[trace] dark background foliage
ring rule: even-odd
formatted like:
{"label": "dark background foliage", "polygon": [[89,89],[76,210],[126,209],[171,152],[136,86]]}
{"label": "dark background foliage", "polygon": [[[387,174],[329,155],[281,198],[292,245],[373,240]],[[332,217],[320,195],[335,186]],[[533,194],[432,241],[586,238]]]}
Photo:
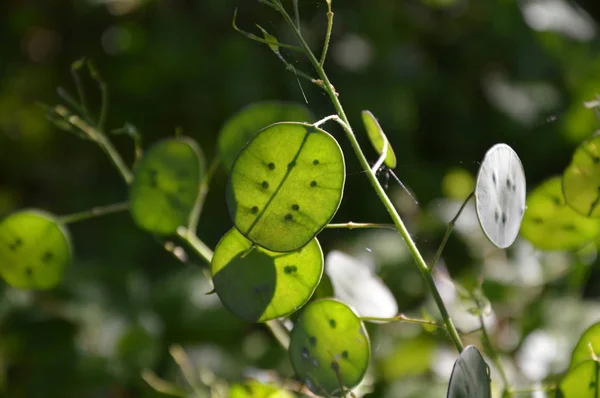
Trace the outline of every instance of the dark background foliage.
{"label": "dark background foliage", "polygon": [[[317,88],[287,72],[268,47],[253,43],[231,29],[233,10],[238,7],[238,26],[249,31],[258,23],[287,43],[294,39],[273,10],[249,0],[72,0],[36,1],[3,0],[0,4],[0,215],[20,208],[37,207],[62,215],[127,199],[127,189],[103,153],[90,143],[58,130],[48,121],[38,103],[56,104],[58,86],[75,93],[69,65],[83,56],[93,60],[110,88],[109,129],[116,129],[129,121],[142,133],[145,147],[178,129],[198,140],[210,160],[215,156],[216,135],[227,118],[250,102],[274,99],[305,102],[319,118],[334,112],[326,96]],[[573,148],[597,128],[596,116],[582,105],[600,91],[598,28],[585,15],[568,8],[551,11],[554,3],[500,0],[333,0],[336,19],[327,69],[350,118],[365,144],[359,111],[369,109],[378,117],[398,155],[397,175],[414,191],[424,210],[438,198],[456,196],[456,180],[447,180],[451,170],[474,174],[488,146],[505,141],[521,155],[530,187],[563,170],[569,161]],[[280,369],[285,376],[292,375],[284,355],[262,326],[240,322],[211,297],[197,258],[181,264],[133,224],[128,214],[123,213],[72,225],[77,260],[58,289],[42,293],[20,292],[2,285],[0,305],[0,391],[6,397],[143,397],[155,394],[140,377],[141,369],[151,368],[169,381],[180,377],[166,349],[173,343],[185,344],[191,356],[224,378],[240,380],[248,366]],[[349,178],[337,221],[387,221],[386,214],[371,191],[339,129],[331,128],[347,153]],[[201,222],[199,236],[212,247],[231,225],[224,200],[225,171],[217,173]],[[300,0],[304,32],[314,49],[319,51],[326,24],[324,0]],[[427,212],[422,218],[411,219],[418,244],[431,256],[443,230],[440,221]],[[452,239],[445,262],[457,272],[468,272],[481,264],[461,238]],[[405,294],[399,286],[404,274],[390,270],[386,277],[403,311],[419,307],[425,293]],[[567,290],[577,297],[589,282],[586,270],[583,277],[563,275],[545,297]],[[534,304],[519,329],[522,337],[535,328],[550,327]],[[354,234],[326,231],[322,237],[325,249],[344,245]],[[378,396],[401,377],[381,364],[383,380],[374,391]],[[114,136],[114,142],[130,163],[133,159],[133,145],[125,136]],[[99,94],[90,78],[83,79],[93,108],[97,109]],[[540,18],[547,11],[572,21],[553,24]],[[495,303],[505,304],[507,291],[491,289]],[[298,69],[310,70],[304,59],[287,53]],[[431,347],[424,336],[419,347]],[[365,145],[369,158],[375,160],[375,154]],[[519,347],[505,350],[511,356]]]}

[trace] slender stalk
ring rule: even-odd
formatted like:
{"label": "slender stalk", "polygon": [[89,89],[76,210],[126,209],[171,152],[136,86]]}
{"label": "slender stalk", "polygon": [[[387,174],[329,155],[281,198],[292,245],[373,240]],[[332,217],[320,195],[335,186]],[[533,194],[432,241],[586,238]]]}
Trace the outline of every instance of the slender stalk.
{"label": "slender stalk", "polygon": [[349,230],[356,229],[389,229],[396,230],[396,226],[393,224],[368,223],[359,223],[350,222],[346,223],[337,223],[327,224],[324,228],[331,229],[351,229]]}
{"label": "slender stalk", "polygon": [[368,178],[380,199],[393,220],[399,232],[403,238],[431,292],[446,325],[447,331],[455,346],[459,353],[463,351],[463,344],[450,316],[441,297],[426,263],[416,246],[401,218],[375,175],[372,171],[364,154],[349,124],[348,119],[342,106],[335,90],[323,68],[304,39],[302,35],[295,27],[293,22],[288,14],[283,7],[278,7],[278,10],[291,28],[309,60],[320,77],[324,84],[324,88],[336,110],[339,117],[335,120],[343,127],[357,157]]}
{"label": "slender stalk", "polygon": [[334,13],[332,11],[331,6],[331,2],[327,1],[328,8],[327,17],[328,21],[327,26],[327,30],[323,48],[321,56],[319,63],[320,67],[323,69],[326,58],[329,46],[332,30]]}
{"label": "slender stalk", "polygon": [[194,206],[190,214],[187,230],[188,234],[195,235],[197,230],[199,219],[200,218],[205,201],[207,195],[209,191],[211,181],[218,167],[220,161],[218,157],[215,157],[206,173],[202,179]]}
{"label": "slender stalk", "polygon": [[276,320],[269,320],[265,324],[278,342],[287,351],[290,343],[290,336],[282,325]]}
{"label": "slender stalk", "polygon": [[108,112],[109,100],[108,86],[100,76],[98,71],[92,62],[88,60],[87,64],[91,77],[95,80],[100,90],[101,96],[101,107],[97,123],[98,129],[103,130],[104,126]]}
{"label": "slender stalk", "polygon": [[432,270],[437,263],[453,230],[456,223],[462,212],[471,198],[475,195],[473,191],[465,200],[458,211],[454,218],[449,222],[446,230],[445,235],[439,247],[433,260],[430,265],[430,270]]}
{"label": "slender stalk", "polygon": [[300,21],[300,17],[298,4],[298,0],[293,0],[294,11],[296,23],[297,29],[298,27],[298,31],[301,31]]}
{"label": "slender stalk", "polygon": [[189,384],[193,391],[195,396],[199,398],[202,396],[196,374],[197,373],[187,355],[183,349],[180,345],[172,345],[169,349],[169,351],[174,360],[180,368],[185,380]]}
{"label": "slender stalk", "polygon": [[82,81],[80,76],[78,72],[83,65],[86,61],[85,59],[81,59],[74,62],[71,67],[71,74],[76,86],[83,115],[86,120],[91,122],[89,112],[87,106],[86,96]]}
{"label": "slender stalk", "polygon": [[76,115],[70,115],[68,111],[64,108],[58,106],[54,108],[55,112],[62,117],[72,125],[77,128],[91,140],[97,143],[109,157],[112,162],[116,166],[125,182],[129,185],[133,179],[133,174],[121,156],[103,132],[92,126]]}
{"label": "slender stalk", "polygon": [[91,209],[69,215],[61,216],[59,220],[65,224],[73,223],[86,220],[124,211],[128,210],[128,202],[123,202],[104,206],[100,206],[91,208]]}
{"label": "slender stalk", "polygon": [[[499,372],[503,383],[503,396],[506,396],[507,392],[510,397],[509,386],[509,381],[501,361],[501,359],[498,353],[493,346],[490,338],[484,323],[483,315],[481,313],[478,317],[481,325],[482,337],[482,342],[486,351],[487,351]],[[476,299],[478,307],[480,305]]]}
{"label": "slender stalk", "polygon": [[213,256],[213,251],[201,240],[193,233],[189,231],[184,227],[180,227],[177,231],[177,235],[196,252],[197,255],[210,264]]}
{"label": "slender stalk", "polygon": [[419,324],[437,327],[437,328],[446,329],[446,327],[444,324],[440,324],[436,322],[422,319],[414,318],[409,317],[403,314],[400,314],[396,316],[391,318],[373,317],[360,317],[361,320],[367,322],[371,321],[380,322],[401,322]]}
{"label": "slender stalk", "polygon": [[387,154],[389,143],[387,139],[388,138],[384,136],[384,145],[381,153],[376,163],[371,167],[371,171],[376,174],[383,164],[387,156]]}

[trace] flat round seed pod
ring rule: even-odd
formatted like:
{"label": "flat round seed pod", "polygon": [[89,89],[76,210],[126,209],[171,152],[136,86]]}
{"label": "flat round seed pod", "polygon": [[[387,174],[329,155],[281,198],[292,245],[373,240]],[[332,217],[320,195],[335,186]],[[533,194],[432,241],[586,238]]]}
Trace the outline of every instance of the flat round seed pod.
{"label": "flat round seed pod", "polygon": [[[384,144],[387,139],[378,121],[371,112],[366,110],[362,112],[362,118],[367,134],[372,145],[379,155],[383,155]],[[396,156],[388,140],[388,145],[385,158],[384,163],[388,168],[392,169],[396,167],[397,161]]]}
{"label": "flat round seed pod", "polygon": [[72,256],[71,242],[67,228],[53,216],[44,212],[36,210],[26,210],[9,215],[0,222],[0,274],[10,286],[22,289],[49,289],[56,286],[62,279],[65,269],[71,264]]}
{"label": "flat round seed pod", "polygon": [[373,274],[368,265],[364,262],[342,252],[333,250],[327,254],[326,261],[326,272],[329,276],[334,289],[335,297],[353,307],[360,316],[387,318],[391,318],[397,315],[398,311],[398,307],[395,298],[389,289],[380,278]]}
{"label": "flat round seed pod", "polygon": [[567,373],[559,384],[556,397],[567,398],[596,398],[600,396],[600,363],[593,360],[589,360],[581,363]]}
{"label": "flat round seed pod", "polygon": [[590,348],[591,347],[598,358],[600,355],[600,323],[596,323],[588,328],[581,336],[573,351],[570,365],[570,369],[572,369],[579,364],[592,358]]}
{"label": "flat round seed pod", "polygon": [[478,350],[473,346],[467,346],[460,355],[454,365],[449,384],[447,398],[491,398],[491,384],[488,366]]}
{"label": "flat round seed pod", "polygon": [[370,359],[370,342],[364,325],[352,309],[338,300],[322,299],[313,302],[305,307],[291,332],[289,353],[292,364],[300,381],[304,382],[315,394],[326,396],[342,396],[342,389],[347,390],[353,388],[361,382],[367,370]]}
{"label": "flat round seed pod", "polygon": [[345,166],[342,151],[334,138],[324,131],[308,124],[287,122],[274,124],[256,134],[240,153],[231,170],[227,190],[227,203],[232,220],[237,229],[247,238],[259,246],[275,252],[286,252],[298,250],[316,236],[333,217],[341,201],[345,179]]}
{"label": "flat round seed pod", "polygon": [[514,150],[505,144],[497,144],[488,150],[479,169],[475,191],[476,211],[482,230],[490,241],[499,248],[506,248],[512,244],[518,235],[525,209],[526,191],[526,185],[525,176],[521,162]]}
{"label": "flat round seed pod", "polygon": [[600,224],[597,220],[585,217],[575,211],[565,203],[561,187],[561,177],[554,177],[544,182],[530,193],[527,200],[527,211],[523,220],[521,231],[522,236],[539,249],[548,250],[575,250],[590,242],[600,234]]}
{"label": "flat round seed pod", "polygon": [[314,238],[306,245],[297,251],[282,254],[256,247],[233,227],[218,243],[211,262],[211,270],[215,291],[224,305],[236,315],[250,322],[262,322],[286,316],[296,311],[310,299],[318,285],[323,273],[323,255],[318,241]]}
{"label": "flat round seed pod", "polygon": [[130,188],[130,211],[134,220],[139,227],[153,233],[164,235],[175,234],[178,227],[187,225],[198,195],[202,177],[204,173],[204,157],[196,142],[188,138],[170,138],[158,142],[149,149],[136,166],[134,170],[134,179]]}
{"label": "flat round seed pod", "polygon": [[582,143],[574,153],[571,163],[565,171],[563,175],[562,184],[563,191],[566,202],[569,206],[582,215],[595,218],[600,217],[600,135],[597,135],[591,139]]}
{"label": "flat round seed pod", "polygon": [[225,123],[218,135],[218,145],[219,155],[224,165],[227,169],[231,168],[238,154],[250,139],[257,133],[264,128],[272,124],[279,122],[291,121],[296,122],[312,122],[314,118],[311,112],[304,106],[300,104],[277,101],[263,101],[248,105],[233,116]]}

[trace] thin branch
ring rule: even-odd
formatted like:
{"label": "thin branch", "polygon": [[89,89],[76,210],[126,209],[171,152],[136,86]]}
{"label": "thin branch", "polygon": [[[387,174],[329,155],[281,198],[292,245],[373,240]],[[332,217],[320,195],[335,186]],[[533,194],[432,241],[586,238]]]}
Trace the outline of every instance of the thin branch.
{"label": "thin branch", "polygon": [[384,134],[383,136],[384,140],[384,144],[382,152],[379,157],[377,161],[373,166],[371,169],[372,173],[376,174],[383,164],[387,156],[388,149],[389,143],[386,136]]}
{"label": "thin branch", "polygon": [[331,9],[331,2],[327,1],[328,8],[327,17],[328,21],[327,26],[327,30],[323,48],[321,56],[319,63],[320,67],[323,69],[326,58],[329,47],[333,24],[333,20],[334,14]]}
{"label": "thin branch", "polygon": [[327,229],[351,229],[349,230],[356,229],[386,229],[397,230],[394,224],[369,223],[362,223],[348,222],[346,223],[336,223],[328,224],[324,227]]}
{"label": "thin branch", "polygon": [[392,318],[374,317],[360,317],[361,320],[367,322],[371,321],[378,322],[401,322],[419,324],[436,327],[442,329],[446,329],[446,326],[444,324],[440,324],[434,321],[427,320],[409,317],[403,314],[400,314]]}
{"label": "thin branch", "polygon": [[197,230],[199,220],[202,212],[206,197],[209,191],[211,181],[218,167],[220,161],[218,157],[215,157],[211,163],[209,168],[203,178],[201,182],[194,206],[190,214],[187,230],[188,234],[192,234],[195,235]]}
{"label": "thin branch", "polygon": [[[234,11],[234,17],[233,15],[232,25],[235,30],[250,39],[257,42],[269,45],[273,45],[271,41],[261,38],[257,36],[252,33],[244,31],[239,28],[236,23],[237,15],[237,7]],[[279,46],[293,51],[302,52],[301,48],[297,46],[280,43],[278,43]]]}
{"label": "thin branch", "polygon": [[430,271],[434,268],[438,261],[452,232],[457,221],[470,199],[474,196],[474,191],[468,195],[468,196],[463,203],[454,218],[448,223],[446,231],[443,239],[439,247],[433,260],[430,265]]}
{"label": "thin branch", "polygon": [[103,130],[105,122],[107,117],[109,104],[109,100],[108,85],[104,82],[99,73],[91,61],[88,61],[87,64],[89,72],[91,76],[96,82],[100,90],[101,96],[101,107],[98,119],[97,125],[98,129]]}
{"label": "thin branch", "polygon": [[123,202],[104,206],[100,206],[92,208],[88,210],[68,215],[62,216],[59,219],[62,223],[67,224],[91,219],[128,210],[128,202]]}
{"label": "thin branch", "polygon": [[290,342],[290,336],[280,323],[276,320],[271,320],[264,323],[268,328],[275,338],[284,349],[284,350],[288,350]]}
{"label": "thin branch", "polygon": [[88,112],[86,96],[83,84],[80,77],[78,72],[82,68],[86,61],[85,59],[81,59],[72,63],[71,68],[71,74],[76,86],[84,118],[89,122],[91,122],[90,114]]}

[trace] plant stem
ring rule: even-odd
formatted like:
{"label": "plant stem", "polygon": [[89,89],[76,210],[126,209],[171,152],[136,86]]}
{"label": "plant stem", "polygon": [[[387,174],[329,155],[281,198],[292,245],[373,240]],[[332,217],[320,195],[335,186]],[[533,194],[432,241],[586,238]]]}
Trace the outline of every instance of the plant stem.
{"label": "plant stem", "polygon": [[327,17],[328,21],[327,26],[327,30],[324,44],[321,57],[319,63],[320,67],[323,68],[326,58],[329,46],[332,31],[333,21],[334,14],[331,9],[331,4],[329,1],[327,2],[328,8]]}
{"label": "plant stem", "polygon": [[123,202],[104,206],[100,206],[92,208],[88,210],[68,215],[62,216],[58,219],[65,224],[73,223],[90,219],[100,217],[106,215],[124,211],[128,210],[128,202]]}
{"label": "plant stem", "polygon": [[[508,392],[508,396],[510,396],[509,382],[506,373],[502,364],[501,359],[498,353],[493,346],[490,338],[485,326],[483,316],[480,312],[478,317],[481,325],[482,337],[482,342],[486,351],[487,351],[499,372],[503,383],[503,396],[505,396]],[[478,307],[480,307],[477,299],[476,301]]]}
{"label": "plant stem", "polygon": [[455,346],[459,353],[463,351],[463,344],[450,316],[441,297],[426,263],[411,237],[401,218],[375,175],[371,169],[349,124],[348,119],[340,102],[337,94],[327,75],[300,32],[296,28],[289,15],[283,7],[277,7],[278,10],[291,28],[312,65],[324,84],[324,88],[328,95],[339,117],[335,119],[344,129],[348,138],[359,161],[374,189],[393,220],[399,232],[403,238],[431,292],[437,305],[446,326],[447,331]]}
{"label": "plant stem", "polygon": [[327,224],[324,228],[331,229],[351,229],[349,230],[356,229],[389,229],[396,230],[396,226],[393,224],[368,223],[359,223],[350,222],[346,223],[337,223]]}
{"label": "plant stem", "polygon": [[286,350],[288,350],[290,342],[290,336],[282,325],[276,320],[269,320],[265,324],[278,342]]}
{"label": "plant stem", "polygon": [[468,202],[474,195],[474,192],[471,192],[465,200],[461,206],[459,210],[453,219],[449,222],[443,239],[429,268],[431,271],[437,263],[450,236],[457,221]]}
{"label": "plant stem", "polygon": [[133,175],[130,169],[125,163],[123,159],[103,132],[95,128],[79,117],[75,115],[71,115],[65,108],[58,106],[54,108],[55,112],[61,116],[65,120],[77,128],[91,140],[97,143],[109,157],[112,162],[116,166],[125,182],[129,185],[133,179]]}
{"label": "plant stem", "polygon": [[421,319],[408,317],[403,314],[400,314],[392,318],[370,317],[360,317],[361,320],[367,322],[371,321],[388,322],[402,322],[409,323],[420,324],[437,327],[437,328],[446,329],[445,325],[432,321]]}
{"label": "plant stem", "polygon": [[210,184],[213,177],[218,167],[220,161],[218,157],[215,157],[206,173],[203,177],[201,181],[199,189],[194,206],[190,214],[187,230],[188,234],[195,235],[197,230],[199,219],[201,215],[205,200],[210,188]]}

